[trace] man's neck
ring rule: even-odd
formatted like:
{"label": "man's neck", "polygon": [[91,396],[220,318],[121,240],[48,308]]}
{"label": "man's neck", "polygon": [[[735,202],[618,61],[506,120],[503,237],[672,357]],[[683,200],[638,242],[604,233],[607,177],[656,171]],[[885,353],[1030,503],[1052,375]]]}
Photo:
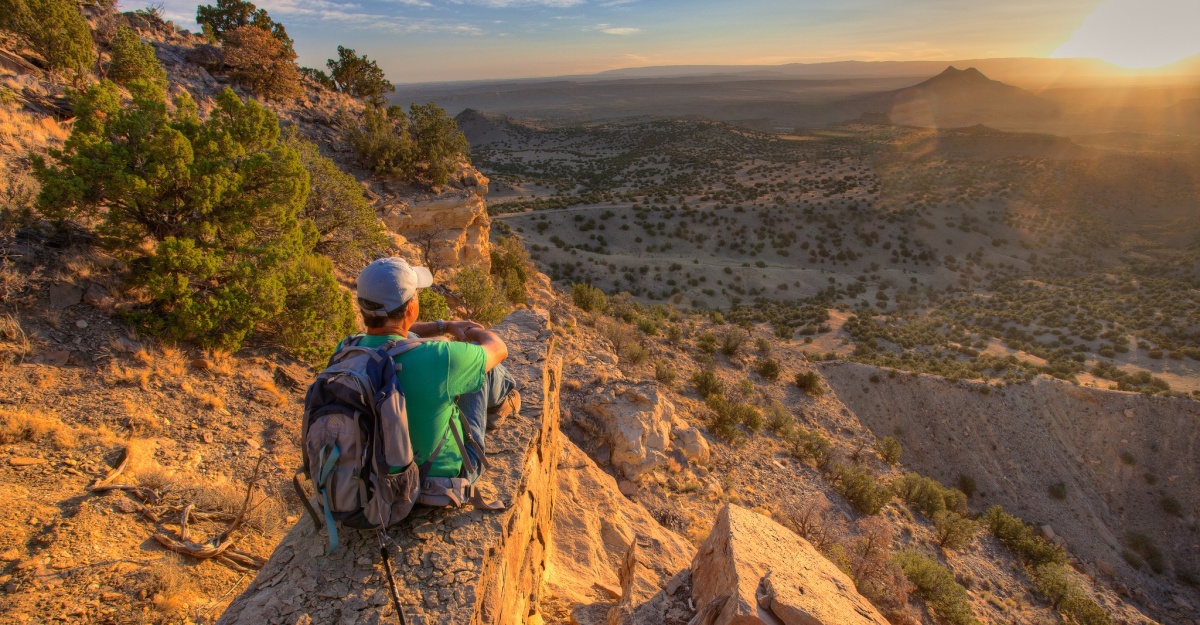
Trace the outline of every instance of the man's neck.
{"label": "man's neck", "polygon": [[369,328],[365,331],[367,335],[376,336],[389,336],[393,335],[400,336],[407,336],[408,332],[408,327],[402,324],[388,324],[378,328]]}

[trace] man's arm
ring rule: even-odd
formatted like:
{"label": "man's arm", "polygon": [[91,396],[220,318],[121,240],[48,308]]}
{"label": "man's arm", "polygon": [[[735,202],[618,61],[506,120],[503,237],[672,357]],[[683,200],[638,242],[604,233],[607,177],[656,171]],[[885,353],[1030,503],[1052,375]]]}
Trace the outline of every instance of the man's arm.
{"label": "man's arm", "polygon": [[454,322],[446,322],[446,330],[443,332],[438,332],[437,322],[423,322],[417,321],[410,326],[409,331],[418,335],[419,337],[426,338],[438,336],[446,333],[450,331],[450,324]]}
{"label": "man's arm", "polygon": [[[467,326],[458,326],[451,331],[457,338],[461,336],[461,340],[476,343],[484,350],[486,357],[485,371],[489,371],[506,358],[508,353],[506,345],[498,335],[473,322],[455,322],[461,324],[471,324]],[[459,328],[463,328],[460,335]]]}

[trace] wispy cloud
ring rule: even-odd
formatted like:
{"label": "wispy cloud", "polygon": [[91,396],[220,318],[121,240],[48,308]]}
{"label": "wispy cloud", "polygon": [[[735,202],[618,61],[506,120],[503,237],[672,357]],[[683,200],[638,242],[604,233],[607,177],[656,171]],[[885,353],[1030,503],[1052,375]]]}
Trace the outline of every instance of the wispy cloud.
{"label": "wispy cloud", "polygon": [[622,36],[633,35],[641,33],[641,29],[634,27],[619,27],[605,23],[601,23],[585,30],[599,31],[606,34]]}
{"label": "wispy cloud", "polygon": [[514,8],[535,7],[566,8],[583,4],[585,0],[450,0],[455,4],[466,4],[490,8]]}

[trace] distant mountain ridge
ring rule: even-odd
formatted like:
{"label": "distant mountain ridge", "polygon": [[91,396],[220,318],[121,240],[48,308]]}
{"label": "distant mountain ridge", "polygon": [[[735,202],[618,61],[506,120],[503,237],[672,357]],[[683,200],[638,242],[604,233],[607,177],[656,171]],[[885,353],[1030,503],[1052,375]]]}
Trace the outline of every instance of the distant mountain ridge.
{"label": "distant mountain ridge", "polygon": [[939,127],[967,126],[1001,120],[1017,120],[1052,117],[1059,114],[1058,105],[1024,89],[990,79],[974,66],[961,70],[951,65],[941,73],[914,86],[862,98],[866,114],[886,114],[891,122],[904,125]]}

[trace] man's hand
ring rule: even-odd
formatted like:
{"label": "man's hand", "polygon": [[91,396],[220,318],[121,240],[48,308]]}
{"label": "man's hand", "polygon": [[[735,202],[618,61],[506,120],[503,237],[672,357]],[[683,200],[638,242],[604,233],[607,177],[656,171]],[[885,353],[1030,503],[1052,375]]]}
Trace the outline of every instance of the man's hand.
{"label": "man's hand", "polygon": [[467,336],[468,332],[473,329],[484,329],[484,326],[476,322],[467,320],[453,321],[446,323],[446,331],[450,334],[458,341],[465,342],[469,340]]}

